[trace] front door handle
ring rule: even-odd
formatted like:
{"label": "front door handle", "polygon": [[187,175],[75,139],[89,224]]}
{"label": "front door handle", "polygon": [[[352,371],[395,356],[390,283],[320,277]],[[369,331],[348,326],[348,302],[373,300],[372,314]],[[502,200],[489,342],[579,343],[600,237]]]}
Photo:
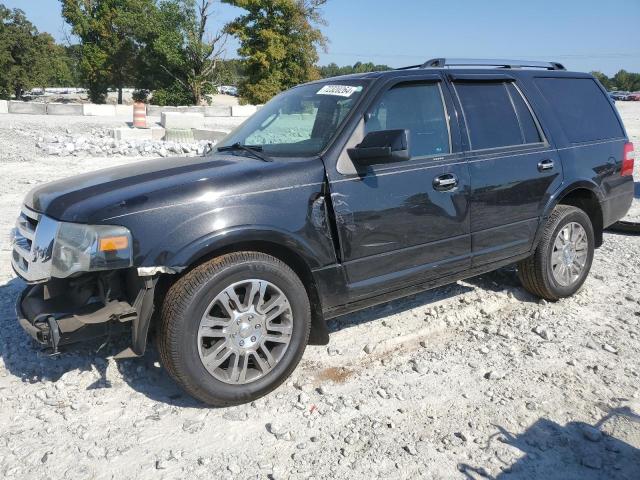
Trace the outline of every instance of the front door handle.
{"label": "front door handle", "polygon": [[459,181],[457,176],[453,174],[444,174],[439,176],[438,176],[433,179],[433,186],[435,190],[442,191],[452,190],[458,186]]}
{"label": "front door handle", "polygon": [[553,169],[554,167],[554,163],[551,159],[547,159],[539,162],[537,166],[538,170],[541,172]]}

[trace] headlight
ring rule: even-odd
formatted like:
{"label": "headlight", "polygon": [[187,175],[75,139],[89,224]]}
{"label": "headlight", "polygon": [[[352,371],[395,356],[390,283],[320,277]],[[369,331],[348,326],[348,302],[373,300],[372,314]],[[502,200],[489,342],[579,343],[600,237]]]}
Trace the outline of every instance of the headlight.
{"label": "headlight", "polygon": [[126,268],[132,266],[132,240],[129,230],[120,226],[94,226],[61,222],[53,245],[52,260],[52,277],[65,278],[75,273]]}

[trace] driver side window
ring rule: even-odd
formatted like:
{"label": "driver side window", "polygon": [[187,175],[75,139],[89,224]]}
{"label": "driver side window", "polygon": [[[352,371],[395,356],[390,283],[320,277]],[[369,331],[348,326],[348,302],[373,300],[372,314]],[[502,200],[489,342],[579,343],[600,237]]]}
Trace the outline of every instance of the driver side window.
{"label": "driver side window", "polygon": [[409,152],[411,158],[445,154],[450,153],[450,136],[446,113],[439,84],[433,83],[426,84],[400,84],[387,91],[378,102],[369,115],[365,124],[365,133],[384,130],[406,129],[409,133]]}

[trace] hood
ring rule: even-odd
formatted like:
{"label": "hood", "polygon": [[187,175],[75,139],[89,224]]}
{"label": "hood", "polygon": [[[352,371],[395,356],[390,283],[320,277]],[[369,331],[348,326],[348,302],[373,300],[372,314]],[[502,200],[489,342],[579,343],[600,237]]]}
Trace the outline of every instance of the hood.
{"label": "hood", "polygon": [[[284,159],[269,163],[248,157],[230,154],[216,154],[210,157],[170,158],[139,161],[131,164],[97,171],[41,185],[30,191],[25,200],[25,206],[57,220],[80,223],[119,223],[113,219],[145,210],[193,202],[203,195],[223,195],[248,193],[300,183],[316,181],[322,164],[319,158],[302,160]],[[310,162],[316,168],[309,168]]]}

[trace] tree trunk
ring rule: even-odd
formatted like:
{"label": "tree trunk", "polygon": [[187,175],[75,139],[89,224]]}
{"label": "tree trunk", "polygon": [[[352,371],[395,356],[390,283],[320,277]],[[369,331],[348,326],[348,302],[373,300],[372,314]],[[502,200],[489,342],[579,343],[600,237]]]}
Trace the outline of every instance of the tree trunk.
{"label": "tree trunk", "polygon": [[118,87],[118,99],[117,101],[118,105],[122,105],[123,101],[123,89],[122,87]]}
{"label": "tree trunk", "polygon": [[192,94],[194,98],[194,101],[196,106],[200,105],[201,97],[201,90],[200,85],[196,82],[195,81],[192,85]]}

